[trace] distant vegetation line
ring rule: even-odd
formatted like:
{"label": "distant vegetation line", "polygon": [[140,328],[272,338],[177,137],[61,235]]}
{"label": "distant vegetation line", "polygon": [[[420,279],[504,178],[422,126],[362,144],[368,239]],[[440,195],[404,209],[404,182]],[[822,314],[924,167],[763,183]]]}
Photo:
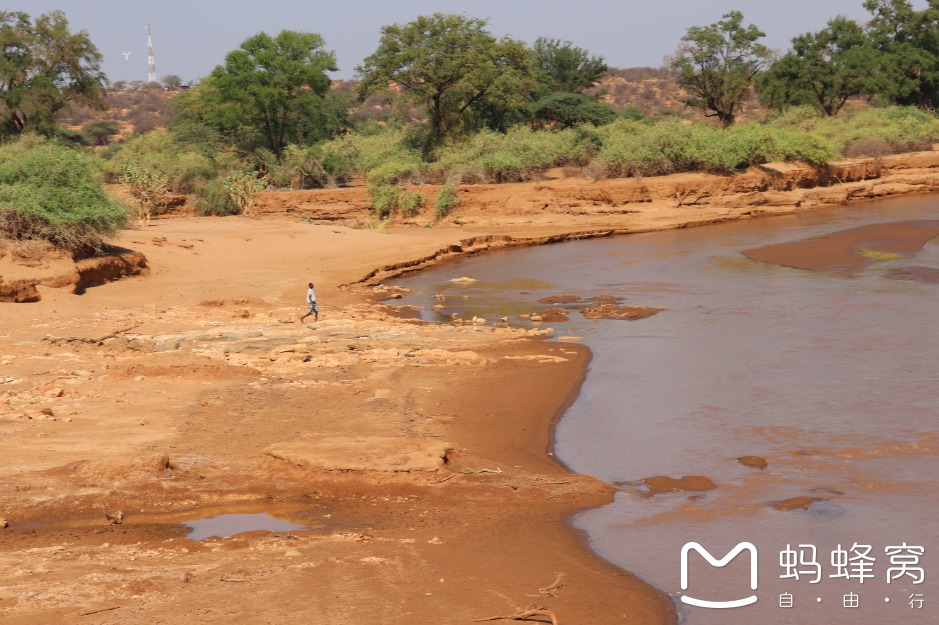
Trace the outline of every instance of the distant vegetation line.
{"label": "distant vegetation line", "polygon": [[[667,67],[618,69],[571,42],[541,37],[531,44],[490,34],[487,20],[439,12],[383,28],[374,52],[357,67],[355,81],[330,81],[327,72],[336,71],[336,57],[319,34],[289,30],[249,37],[197,85],[184,85],[177,75],[164,76],[160,83],[116,83],[110,86],[100,68],[101,56],[85,32],[72,33],[61,10],[33,18],[23,12],[0,12],[0,34],[10,50],[0,72],[0,140],[17,142],[31,135],[47,136],[49,143],[30,138],[18,148],[33,170],[11,175],[0,190],[0,212],[8,224],[22,224],[23,197],[40,197],[32,186],[57,167],[59,145],[90,152],[91,176],[126,184],[135,200],[131,213],[144,221],[166,204],[169,194],[192,194],[204,214],[248,213],[259,190],[319,188],[364,179],[378,219],[434,208],[441,219],[456,209],[458,184],[536,180],[552,167],[568,167],[587,177],[644,176],[683,171],[731,173],[756,164],[779,160],[798,160],[819,165],[848,156],[874,156],[926,148],[939,141],[939,0],[918,11],[906,0],[864,0],[871,19],[863,24],[838,16],[819,30],[794,37],[791,48],[778,56],[761,43],[765,33],[732,10],[710,25],[688,27]],[[94,204],[104,219],[83,218],[104,236],[114,227],[113,205]],[[49,227],[16,227],[0,234],[60,241]],[[413,186],[425,183],[441,184],[440,196],[426,199]]]}

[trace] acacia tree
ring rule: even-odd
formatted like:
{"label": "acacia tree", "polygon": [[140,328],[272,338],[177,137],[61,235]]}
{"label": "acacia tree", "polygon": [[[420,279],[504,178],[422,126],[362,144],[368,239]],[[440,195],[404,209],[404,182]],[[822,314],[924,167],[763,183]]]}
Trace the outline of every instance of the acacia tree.
{"label": "acacia tree", "polygon": [[173,74],[169,74],[162,77],[161,81],[164,86],[169,89],[178,89],[182,86],[183,82],[180,76]]}
{"label": "acacia tree", "polygon": [[67,19],[61,10],[40,15],[33,23],[27,13],[0,11],[0,134],[18,134],[26,130],[48,133],[56,128],[56,113],[74,103],[83,104],[99,110],[105,108],[103,99],[108,80],[100,68],[102,57],[84,30],[74,34],[69,31]]}
{"label": "acacia tree", "polygon": [[464,129],[482,116],[498,115],[500,110],[525,105],[535,84],[532,74],[529,53],[524,44],[506,37],[498,40],[486,30],[487,21],[460,15],[436,13],[431,16],[422,16],[404,25],[395,24],[383,27],[378,49],[356,69],[361,79],[358,89],[360,97],[364,98],[375,93],[395,93],[399,89],[401,96],[426,108],[430,127],[423,144],[425,156],[446,137]]}
{"label": "acacia tree", "polygon": [[744,26],[742,12],[732,11],[723,16],[723,20],[708,26],[696,26],[689,28],[671,64],[672,68],[682,71],[676,82],[689,94],[685,102],[689,106],[703,109],[705,116],[717,117],[725,128],[733,123],[736,113],[749,96],[751,83],[758,72],[762,70],[772,57],[771,51],[757,40],[766,35],[754,25]]}
{"label": "acacia tree", "polygon": [[816,33],[808,33],[792,38],[793,48],[761,77],[758,84],[763,102],[780,109],[787,105],[812,103],[828,116],[835,116],[851,97],[876,94],[882,87],[883,81],[880,72],[880,56],[861,27],[852,20],[839,16],[829,21],[827,27]]}
{"label": "acacia tree", "polygon": [[334,53],[323,49],[324,41],[319,34],[284,30],[274,37],[262,32],[244,41],[238,49],[227,54],[223,65],[217,66],[196,92],[181,101],[179,109],[183,116],[199,118],[226,133],[239,143],[252,137],[280,158],[288,144],[305,142],[312,130],[310,120],[316,118],[324,104],[324,96],[328,91],[331,82],[325,72],[337,70]]}
{"label": "acacia tree", "polygon": [[540,79],[548,92],[580,93],[592,86],[606,74],[608,67],[602,56],[591,56],[587,50],[573,45],[570,41],[540,37],[534,43],[532,49],[532,61],[541,74]]}

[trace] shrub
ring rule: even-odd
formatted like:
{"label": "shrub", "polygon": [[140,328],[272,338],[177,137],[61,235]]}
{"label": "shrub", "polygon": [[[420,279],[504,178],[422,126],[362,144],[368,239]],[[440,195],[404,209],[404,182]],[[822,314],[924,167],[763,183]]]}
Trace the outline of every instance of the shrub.
{"label": "shrub", "polygon": [[366,175],[383,168],[369,177],[369,181],[375,184],[393,184],[402,179],[419,174],[424,165],[417,150],[407,146],[404,133],[397,130],[387,130],[376,134],[349,134],[319,145],[317,155],[326,173],[338,182],[344,181],[356,175]]}
{"label": "shrub", "polygon": [[373,211],[380,219],[386,219],[396,212],[400,212],[407,216],[412,216],[418,213],[426,204],[426,200],[420,192],[412,190],[405,190],[389,184],[369,184],[368,189]]}
{"label": "shrub", "polygon": [[196,208],[201,215],[208,216],[225,216],[238,214],[239,210],[238,206],[233,202],[227,190],[220,180],[214,178],[213,180],[204,182],[196,191],[197,198],[195,202]]}
{"label": "shrub", "polygon": [[547,169],[566,164],[585,164],[596,151],[596,144],[600,142],[599,137],[588,126],[558,131],[536,131],[524,126],[516,126],[506,134],[484,130],[462,143],[444,147],[436,152],[437,160],[428,167],[431,179],[440,180],[457,177],[466,182],[515,182],[536,179]]}
{"label": "shrub", "polygon": [[253,172],[238,170],[222,178],[220,182],[227,192],[231,200],[237,207],[240,214],[248,216],[252,215],[253,207],[258,193],[265,188],[265,183]]}
{"label": "shrub", "polygon": [[412,216],[416,214],[426,205],[426,201],[422,194],[416,191],[401,191],[398,197],[397,204],[402,213],[408,216]]}
{"label": "shrub", "polygon": [[15,142],[0,147],[0,236],[19,240],[38,239],[74,250],[97,250],[103,247],[105,238],[112,236],[127,222],[127,210],[107,195],[95,178],[95,170],[89,156],[56,143],[26,136]]}
{"label": "shrub", "polygon": [[106,162],[104,169],[109,178],[115,181],[119,179],[127,165],[132,164],[161,172],[167,179],[168,191],[176,193],[191,193],[205,181],[215,178],[221,170],[221,162],[188,145],[177,142],[171,134],[165,131],[155,131],[145,135],[136,136],[125,142],[119,151],[115,152]]}
{"label": "shrub", "polygon": [[137,205],[137,218],[140,223],[149,227],[152,215],[163,204],[167,191],[167,178],[162,172],[142,166],[137,163],[125,163],[123,172],[120,181],[127,186]]}
{"label": "shrub", "polygon": [[368,192],[371,199],[372,209],[380,218],[385,218],[391,215],[397,206],[401,192],[397,187],[385,184],[375,184],[368,187]]}
{"label": "shrub", "polygon": [[435,202],[435,211],[438,219],[442,218],[450,214],[459,204],[459,197],[457,192],[458,186],[452,183],[449,183],[444,185],[438,193]]}

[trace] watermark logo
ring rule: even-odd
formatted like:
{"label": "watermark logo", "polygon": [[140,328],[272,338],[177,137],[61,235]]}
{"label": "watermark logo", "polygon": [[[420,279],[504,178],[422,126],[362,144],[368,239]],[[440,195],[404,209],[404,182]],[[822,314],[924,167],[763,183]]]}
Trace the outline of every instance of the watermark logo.
{"label": "watermark logo", "polygon": [[[720,560],[711,555],[703,546],[696,542],[688,542],[681,548],[680,571],[681,576],[680,585],[682,590],[688,590],[688,555],[691,550],[696,551],[712,566],[720,568],[724,567],[743,551],[750,552],[750,589],[756,591],[758,587],[758,555],[756,547],[750,542],[740,542]],[[682,594],[681,601],[690,605],[706,608],[715,608],[720,609],[741,607],[755,603],[758,599],[756,595],[729,601],[714,601],[699,599]]]}
{"label": "watermark logo", "polygon": [[[842,593],[841,607],[849,609],[861,609],[875,601],[891,608],[905,604],[914,609],[923,609],[926,602],[925,593],[915,591],[916,587],[924,583],[926,575],[923,560],[927,548],[921,545],[904,543],[887,545],[883,550],[886,562],[878,562],[878,550],[872,544],[838,543],[826,559],[819,548],[812,544],[786,544],[784,549],[780,549],[778,563],[781,571],[778,577],[786,585],[779,588],[778,603],[780,608],[789,609],[810,604],[823,604],[823,596],[816,585],[826,579],[839,586]],[[745,550],[750,556],[750,589],[756,591],[758,587],[758,549],[750,542],[740,542],[719,560],[697,542],[688,542],[682,547],[680,555],[680,589],[687,592],[689,585],[689,554],[694,550],[712,567],[724,568]],[[758,598],[755,592],[749,596],[738,599],[721,601],[702,599],[682,593],[681,602],[703,608],[737,608],[757,603]],[[887,584],[879,589],[872,586],[872,582],[878,579]],[[742,567],[735,565],[731,574],[736,574]]]}

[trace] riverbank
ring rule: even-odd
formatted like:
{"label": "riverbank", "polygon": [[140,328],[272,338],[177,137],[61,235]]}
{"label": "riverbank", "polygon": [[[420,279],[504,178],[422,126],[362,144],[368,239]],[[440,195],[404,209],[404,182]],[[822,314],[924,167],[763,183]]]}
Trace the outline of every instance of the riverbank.
{"label": "riverbank", "polygon": [[[430,326],[389,314],[375,301],[395,294],[381,284],[390,276],[493,248],[707,223],[754,216],[752,207],[643,204],[646,210],[612,215],[523,217],[466,202],[453,221],[426,228],[404,223],[383,234],[347,228],[316,216],[313,224],[291,217],[166,219],[123,234],[117,245],[145,255],[150,273],[74,294],[40,285],[38,304],[5,304],[0,325],[0,429],[6,448],[0,510],[10,527],[0,531],[0,614],[9,623],[237,622],[296,619],[336,622],[466,622],[538,608],[550,609],[561,622],[671,622],[671,606],[661,595],[586,551],[563,521],[575,509],[609,502],[613,489],[595,479],[568,474],[547,455],[550,420],[575,391],[588,355],[581,346],[540,341],[545,331],[527,323]],[[309,532],[254,533],[193,543],[178,521],[236,511],[275,513],[315,529]],[[316,325],[298,324],[307,280],[316,281],[322,316]],[[588,181],[563,180],[557,188],[592,188]],[[513,186],[498,189],[513,208]],[[781,205],[771,210],[786,213],[808,207]]]}
{"label": "riverbank", "polygon": [[[333,622],[462,622],[545,607],[565,621],[668,623],[670,606],[661,595],[588,552],[563,521],[574,510],[608,502],[614,490],[594,478],[569,474],[548,456],[549,422],[576,390],[589,353],[579,346],[543,342],[545,330],[487,325],[433,326],[388,314],[374,300],[394,293],[382,288],[341,288],[388,258],[406,258],[441,247],[453,233],[382,234],[284,221],[237,219],[168,219],[124,234],[119,245],[145,254],[151,272],[76,295],[40,285],[37,304],[5,304],[0,329],[0,425],[5,451],[0,514],[10,526],[0,531],[0,613],[8,623],[222,623],[294,619]],[[268,512],[314,529],[308,532],[249,533],[223,539],[189,542],[179,522],[221,514]],[[321,310],[318,324],[298,323],[307,280],[316,280]]]}

